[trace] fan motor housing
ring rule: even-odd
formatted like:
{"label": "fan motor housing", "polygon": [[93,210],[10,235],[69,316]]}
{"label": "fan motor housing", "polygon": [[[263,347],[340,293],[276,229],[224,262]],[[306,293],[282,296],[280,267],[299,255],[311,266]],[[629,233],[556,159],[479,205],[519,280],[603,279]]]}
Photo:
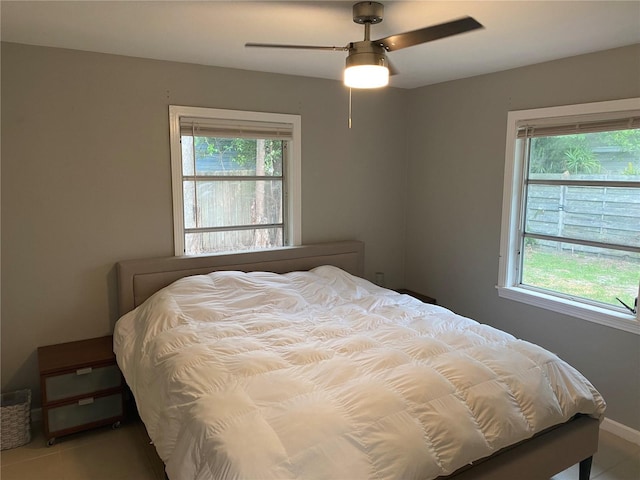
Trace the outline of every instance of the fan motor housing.
{"label": "fan motor housing", "polygon": [[353,5],[353,22],[360,24],[376,24],[382,22],[383,19],[384,7],[381,3],[375,2],[370,2],[359,2]]}
{"label": "fan motor housing", "polygon": [[365,65],[374,65],[388,67],[388,63],[384,48],[370,41],[362,41],[349,44],[349,54],[346,59],[346,67]]}

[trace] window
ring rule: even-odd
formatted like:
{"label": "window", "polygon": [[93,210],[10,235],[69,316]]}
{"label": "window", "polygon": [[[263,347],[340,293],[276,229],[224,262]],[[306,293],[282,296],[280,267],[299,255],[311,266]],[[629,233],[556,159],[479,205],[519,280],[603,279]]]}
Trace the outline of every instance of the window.
{"label": "window", "polygon": [[299,116],[293,115],[174,106],[169,106],[170,125],[175,255],[209,254],[273,248],[300,244],[300,153],[301,121]]}
{"label": "window", "polygon": [[640,98],[616,101],[509,112],[508,117],[502,228],[498,290],[500,296],[640,334],[640,325],[636,306],[640,288]]}

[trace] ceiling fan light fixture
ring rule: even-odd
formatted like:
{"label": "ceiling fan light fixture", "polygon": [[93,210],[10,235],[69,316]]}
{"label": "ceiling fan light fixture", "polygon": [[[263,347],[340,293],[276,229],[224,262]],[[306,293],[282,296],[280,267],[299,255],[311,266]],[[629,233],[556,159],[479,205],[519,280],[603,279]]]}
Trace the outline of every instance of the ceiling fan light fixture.
{"label": "ceiling fan light fixture", "polygon": [[377,88],[386,86],[389,82],[389,72],[388,63],[384,51],[381,47],[374,45],[370,42],[365,41],[351,44],[346,62],[346,67],[344,71],[344,85],[353,88]]}
{"label": "ceiling fan light fixture", "polygon": [[389,81],[389,70],[386,66],[374,65],[357,65],[355,66],[347,67],[344,72],[344,85],[353,88],[379,88],[388,85]]}

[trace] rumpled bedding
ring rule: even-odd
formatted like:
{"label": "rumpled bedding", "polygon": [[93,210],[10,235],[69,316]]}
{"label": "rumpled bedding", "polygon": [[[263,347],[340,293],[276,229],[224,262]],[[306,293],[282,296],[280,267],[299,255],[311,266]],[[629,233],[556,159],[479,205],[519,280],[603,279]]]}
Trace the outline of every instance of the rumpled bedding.
{"label": "rumpled bedding", "polygon": [[139,412],[171,480],[240,479],[434,479],[582,413],[600,419],[606,406],[601,396],[578,371],[545,349],[433,305],[379,287],[334,267],[325,266],[309,271],[281,275],[263,272],[220,272],[184,278],[163,289],[116,323],[114,348],[119,365],[135,397]]}

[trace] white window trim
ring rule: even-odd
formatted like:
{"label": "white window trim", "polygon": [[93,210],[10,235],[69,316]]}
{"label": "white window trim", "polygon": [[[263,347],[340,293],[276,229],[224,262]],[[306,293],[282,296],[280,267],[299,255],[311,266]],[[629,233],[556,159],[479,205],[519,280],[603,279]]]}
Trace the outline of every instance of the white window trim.
{"label": "white window trim", "polygon": [[172,176],[173,217],[174,231],[174,251],[176,256],[184,256],[184,224],[182,170],[180,134],[180,117],[219,118],[232,121],[239,120],[262,122],[287,123],[292,125],[293,129],[287,166],[285,207],[287,211],[287,234],[289,241],[287,246],[301,245],[301,151],[301,115],[245,111],[169,105],[170,145]]}
{"label": "white window trim", "polygon": [[[497,289],[500,297],[517,301],[640,335],[640,325],[638,313],[634,315],[576,301],[570,298],[563,298],[526,288],[517,284],[516,266],[518,261],[520,205],[523,197],[521,152],[516,137],[518,124],[528,120],[547,119],[553,118],[559,123],[574,116],[597,115],[613,112],[620,112],[625,115],[640,111],[640,97],[610,101],[508,112],[501,230],[498,285]],[[638,295],[640,296],[640,285]]]}

